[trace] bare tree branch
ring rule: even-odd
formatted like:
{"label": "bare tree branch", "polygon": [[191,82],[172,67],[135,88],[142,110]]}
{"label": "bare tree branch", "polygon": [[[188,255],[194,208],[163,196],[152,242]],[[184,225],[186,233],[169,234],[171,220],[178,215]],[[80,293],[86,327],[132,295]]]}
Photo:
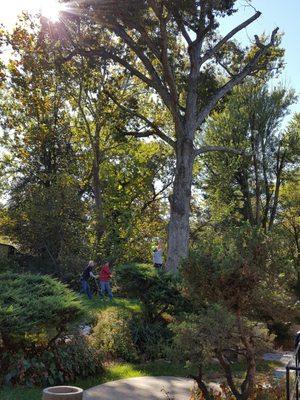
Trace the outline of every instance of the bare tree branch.
{"label": "bare tree branch", "polygon": [[270,47],[274,45],[275,40],[277,32],[278,32],[279,28],[276,28],[272,33],[271,38],[269,43],[258,50],[249,63],[237,74],[222,87],[215,94],[208,103],[206,107],[201,110],[197,118],[197,124],[198,126],[202,123],[212,110],[220,99],[233,89],[233,87],[239,83],[255,69],[260,58],[267,52]]}
{"label": "bare tree branch", "polygon": [[145,136],[141,136],[141,132],[135,132],[135,134],[125,133],[125,135],[129,135],[139,137],[148,137],[152,135],[158,136],[172,147],[175,148],[175,141],[160,130],[158,126],[143,115],[136,111],[128,108],[119,102],[117,98],[110,93],[106,91],[105,90],[106,95],[121,109],[130,115],[138,118],[145,122],[152,130],[147,132],[149,133]]}
{"label": "bare tree branch", "polygon": [[156,83],[157,87],[161,86],[161,89],[166,90],[166,89],[162,83],[160,78],[152,63],[149,59],[145,54],[141,48],[128,34],[123,27],[119,24],[114,27],[114,31],[116,35],[123,39],[124,42],[132,49],[133,49],[138,58],[139,58],[152,78],[155,83]]}
{"label": "bare tree branch", "polygon": [[161,58],[160,60],[162,65],[163,71],[164,76],[167,84],[170,90],[170,104],[171,106],[170,111],[172,112],[174,119],[178,125],[181,125],[181,121],[179,117],[179,97],[174,75],[174,72],[168,56],[168,39],[167,24],[169,16],[163,18],[163,5],[156,3],[155,0],[149,0],[152,8],[159,22],[160,32],[160,36],[161,40],[160,42],[161,54]]}
{"label": "bare tree branch", "polygon": [[261,16],[261,12],[257,11],[254,15],[236,27],[232,30],[212,48],[206,52],[202,58],[201,59],[201,65],[205,63],[207,61],[226,43],[237,33],[249,25]]}
{"label": "bare tree branch", "polygon": [[245,154],[244,150],[235,149],[233,148],[229,148],[222,146],[203,146],[198,149],[195,150],[195,156],[211,152],[224,152],[231,153],[239,155],[245,155]]}
{"label": "bare tree branch", "polygon": [[169,188],[173,183],[173,178],[172,180],[165,184],[162,189],[157,192],[153,193],[153,197],[148,201],[145,203],[141,209],[142,212],[146,210],[150,205],[156,201],[162,199],[158,197],[165,192],[165,190]]}

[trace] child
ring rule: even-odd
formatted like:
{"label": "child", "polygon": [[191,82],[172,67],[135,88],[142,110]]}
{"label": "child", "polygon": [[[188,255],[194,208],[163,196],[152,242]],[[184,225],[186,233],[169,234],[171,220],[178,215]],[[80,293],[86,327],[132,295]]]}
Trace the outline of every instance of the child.
{"label": "child", "polygon": [[111,272],[109,266],[109,262],[106,262],[102,267],[99,275],[100,285],[101,292],[99,294],[101,298],[103,298],[106,291],[108,295],[109,297],[111,301],[113,297],[110,285],[110,281],[112,273]]}

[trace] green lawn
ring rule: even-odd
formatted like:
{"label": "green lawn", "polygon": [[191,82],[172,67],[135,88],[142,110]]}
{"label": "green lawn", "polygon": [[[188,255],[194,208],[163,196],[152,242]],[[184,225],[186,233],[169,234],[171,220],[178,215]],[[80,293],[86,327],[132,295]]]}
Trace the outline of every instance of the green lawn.
{"label": "green lawn", "polygon": [[93,314],[100,310],[106,309],[110,307],[116,307],[122,309],[132,310],[134,312],[140,312],[141,310],[141,305],[139,301],[137,300],[128,299],[120,298],[115,298],[111,301],[107,299],[103,300],[97,297],[95,297],[91,300],[89,300],[85,297],[82,296],[82,301],[87,311]]}

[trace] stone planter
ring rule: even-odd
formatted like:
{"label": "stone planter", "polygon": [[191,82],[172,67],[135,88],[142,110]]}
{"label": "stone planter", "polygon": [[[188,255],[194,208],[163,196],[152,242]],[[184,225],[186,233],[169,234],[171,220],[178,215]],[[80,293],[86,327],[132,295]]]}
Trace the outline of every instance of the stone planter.
{"label": "stone planter", "polygon": [[83,390],[79,388],[70,386],[53,386],[55,387],[50,387],[43,390],[43,395],[42,399],[45,400],[82,400],[83,398]]}

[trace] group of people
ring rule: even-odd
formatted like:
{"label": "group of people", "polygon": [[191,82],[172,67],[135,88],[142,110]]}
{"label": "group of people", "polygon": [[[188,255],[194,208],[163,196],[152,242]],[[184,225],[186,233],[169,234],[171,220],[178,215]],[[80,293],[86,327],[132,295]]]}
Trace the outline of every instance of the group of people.
{"label": "group of people", "polygon": [[91,278],[95,279],[97,285],[98,291],[100,298],[104,298],[106,293],[111,301],[113,297],[111,288],[110,283],[112,272],[111,273],[109,262],[105,262],[102,266],[98,275],[95,275],[93,271],[97,263],[91,260],[85,268],[81,275],[80,279],[81,283],[81,292],[86,294],[89,299],[92,299],[92,293],[89,282]]}
{"label": "group of people", "polygon": [[[113,298],[110,282],[112,274],[109,262],[105,262],[102,266],[98,275],[94,275],[94,270],[96,263],[92,259],[84,269],[82,273],[80,278],[81,284],[81,293],[85,293],[89,299],[92,299],[92,293],[89,282],[91,278],[96,280],[97,287],[100,298],[104,298],[106,293],[111,301]],[[153,264],[154,268],[161,270],[163,266],[163,246],[161,240],[157,245],[153,247]]]}

